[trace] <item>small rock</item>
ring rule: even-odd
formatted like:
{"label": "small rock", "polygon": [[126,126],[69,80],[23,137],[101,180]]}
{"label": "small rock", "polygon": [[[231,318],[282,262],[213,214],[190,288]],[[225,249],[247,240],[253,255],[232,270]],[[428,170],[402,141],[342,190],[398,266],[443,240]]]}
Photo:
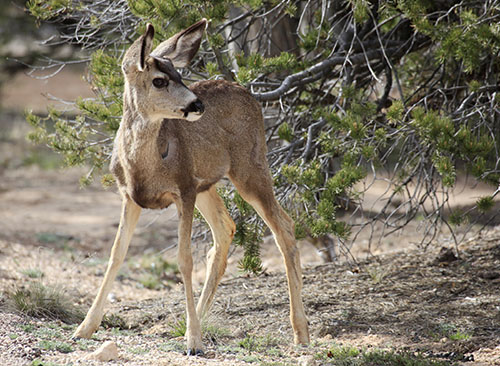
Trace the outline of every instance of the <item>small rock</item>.
{"label": "small rock", "polygon": [[316,364],[316,362],[313,356],[311,355],[303,355],[305,356],[301,356],[298,361],[300,366],[315,366]]}
{"label": "small rock", "polygon": [[110,303],[114,303],[117,302],[117,296],[113,293],[112,292],[108,294],[108,300]]}
{"label": "small rock", "polygon": [[106,341],[104,344],[92,353],[87,356],[86,359],[99,360],[97,361],[107,362],[111,360],[114,360],[118,358],[118,348],[115,342],[111,341]]}

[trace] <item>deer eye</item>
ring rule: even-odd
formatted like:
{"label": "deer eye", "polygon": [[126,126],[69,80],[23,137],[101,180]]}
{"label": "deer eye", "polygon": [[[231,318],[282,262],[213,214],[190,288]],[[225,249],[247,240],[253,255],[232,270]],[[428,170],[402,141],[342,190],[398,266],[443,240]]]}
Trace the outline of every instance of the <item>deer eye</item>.
{"label": "deer eye", "polygon": [[163,78],[154,78],[152,82],[155,87],[158,88],[162,88],[168,86],[168,80],[167,80]]}

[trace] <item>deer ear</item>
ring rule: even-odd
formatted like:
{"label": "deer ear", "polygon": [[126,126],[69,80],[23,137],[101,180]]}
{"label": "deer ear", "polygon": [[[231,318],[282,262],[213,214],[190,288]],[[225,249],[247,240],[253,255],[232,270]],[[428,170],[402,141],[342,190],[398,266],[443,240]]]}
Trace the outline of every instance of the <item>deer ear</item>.
{"label": "deer ear", "polygon": [[204,32],[207,26],[207,19],[203,19],[192,25],[186,29],[176,34],[167,40],[159,44],[155,50],[150,55],[154,57],[158,57],[167,58],[171,60],[174,66],[179,68],[186,67],[199,49]]}
{"label": "deer ear", "polygon": [[147,57],[148,57],[152,49],[153,39],[155,33],[154,28],[152,24],[147,24],[146,28],[146,32],[133,43],[126,52],[122,62],[122,69],[125,74],[137,71],[144,71]]}
{"label": "deer ear", "polygon": [[151,52],[153,43],[154,33],[155,33],[154,28],[152,24],[148,23],[147,25],[145,34],[142,37],[141,47],[140,52],[138,63],[138,67],[139,71],[143,71],[145,68],[146,59],[149,55]]}

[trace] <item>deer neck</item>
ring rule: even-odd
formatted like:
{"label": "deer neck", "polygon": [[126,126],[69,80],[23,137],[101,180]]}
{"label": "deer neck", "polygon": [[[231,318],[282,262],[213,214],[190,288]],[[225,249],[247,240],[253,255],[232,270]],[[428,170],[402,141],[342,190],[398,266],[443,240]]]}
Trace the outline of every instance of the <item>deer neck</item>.
{"label": "deer neck", "polygon": [[132,166],[138,166],[142,169],[149,168],[155,169],[161,162],[161,155],[158,146],[158,138],[162,124],[162,120],[151,120],[141,113],[136,112],[132,109],[125,107],[119,133],[122,156]]}

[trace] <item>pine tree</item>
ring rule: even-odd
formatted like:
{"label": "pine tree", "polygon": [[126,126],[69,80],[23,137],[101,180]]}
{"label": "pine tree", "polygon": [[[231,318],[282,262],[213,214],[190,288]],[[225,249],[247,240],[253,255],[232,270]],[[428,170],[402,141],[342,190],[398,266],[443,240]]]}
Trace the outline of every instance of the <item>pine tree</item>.
{"label": "pine tree", "polygon": [[[119,66],[124,50],[144,29],[146,23],[151,21],[157,30],[157,42],[204,17],[210,20],[207,36],[195,61],[182,75],[188,80],[222,78],[233,80],[247,87],[263,104],[269,144],[269,157],[278,196],[295,220],[297,237],[333,235],[345,242],[355,239],[354,231],[381,222],[392,231],[401,228],[422,212],[428,223],[422,243],[430,243],[441,222],[451,228],[481,216],[493,206],[493,196],[482,197],[466,212],[454,212],[445,216],[450,191],[456,184],[457,175],[466,174],[495,186],[499,185],[500,87],[500,5],[495,1],[457,3],[453,1],[398,0],[293,1],[289,0],[189,1],[118,0],[103,2],[68,0],[30,0],[27,5],[31,13],[40,20],[59,24],[61,40],[88,50],[88,77],[96,93],[95,99],[74,101],[81,113],[73,119],[53,109],[44,118],[30,114],[27,120],[35,127],[30,137],[33,141],[47,144],[64,155],[68,165],[88,163],[91,172],[81,180],[84,185],[101,173],[103,183],[112,185],[112,177],[106,173],[113,137],[120,123],[123,81]],[[252,211],[231,189],[220,188],[230,209],[238,208],[236,242],[244,246],[247,254],[241,266],[256,272],[261,271],[257,246],[264,230]],[[362,220],[350,222],[345,210],[363,211],[363,192],[378,178],[393,183],[381,210],[361,216]]]}

